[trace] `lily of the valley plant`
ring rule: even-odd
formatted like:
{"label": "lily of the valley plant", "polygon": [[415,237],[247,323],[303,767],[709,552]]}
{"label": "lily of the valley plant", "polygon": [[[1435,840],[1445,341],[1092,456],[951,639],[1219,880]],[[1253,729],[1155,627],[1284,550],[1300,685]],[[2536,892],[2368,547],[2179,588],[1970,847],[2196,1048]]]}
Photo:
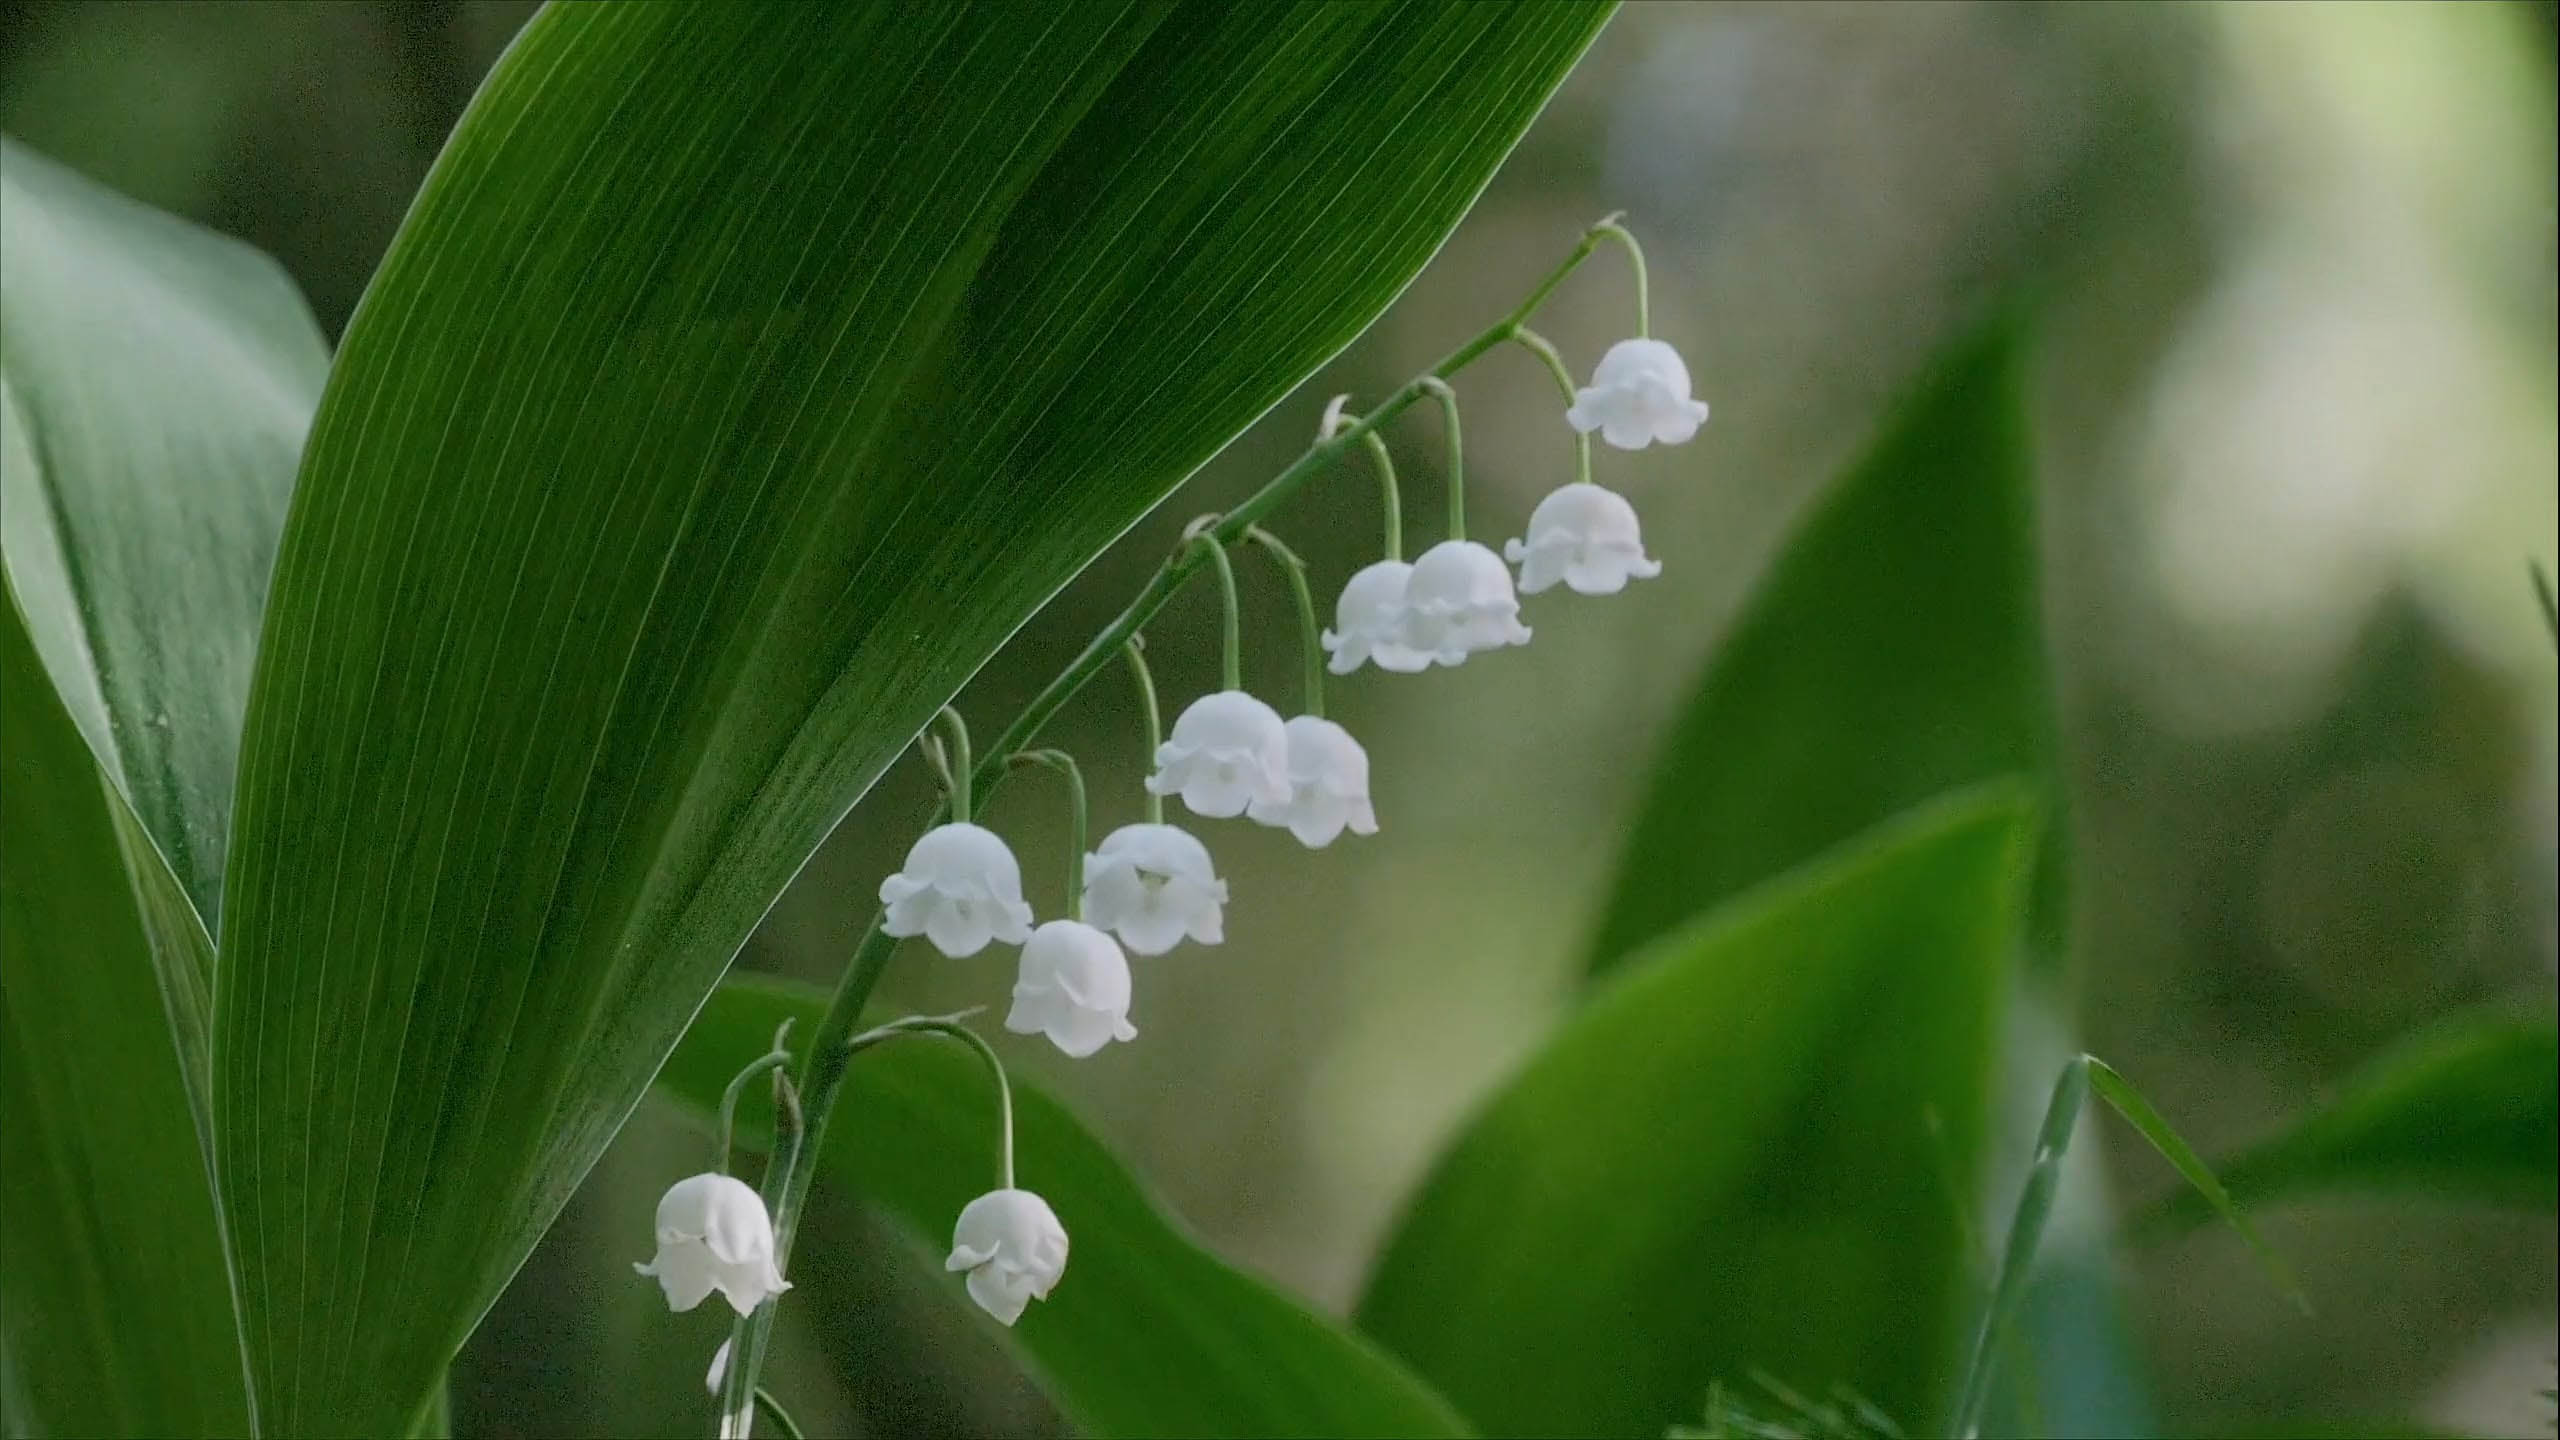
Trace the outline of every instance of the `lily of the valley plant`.
{"label": "lily of the valley plant", "polygon": [[[901,940],[920,937],[946,958],[968,958],[994,943],[1021,947],[1004,1028],[1081,1059],[1138,1038],[1130,960],[1223,941],[1228,889],[1204,840],[1164,816],[1168,796],[1199,820],[1242,820],[1286,830],[1310,849],[1377,832],[1365,747],[1324,712],[1326,680],[1364,667],[1407,674],[1531,641],[1518,600],[1562,584],[1583,595],[1613,594],[1661,569],[1644,551],[1635,508],[1591,479],[1591,435],[1623,450],[1688,441],[1707,417],[1677,351],[1650,335],[1644,257],[1614,216],[1595,225],[1517,309],[1356,418],[1334,399],[1309,450],[1234,511],[1196,520],[1147,586],[1007,727],[982,761],[958,712],[947,707],[919,746],[941,785],[941,809],[877,893],[880,907],[805,1052],[793,1052],[786,1034],[738,1072],[721,1101],[716,1168],[676,1182],[657,1209],[657,1254],[635,1268],[659,1282],[672,1309],[689,1310],[717,1290],[740,1317],[710,1366],[723,1436],[748,1436],[756,1407],[780,1408],[757,1384],[818,1147],[852,1058],[867,1047],[915,1034],[965,1043],[984,1061],[1000,1098],[995,1184],[958,1214],[947,1264],[981,1310],[1008,1327],[1062,1282],[1070,1247],[1065,1220],[1014,1175],[1011,1096],[1000,1056],[961,1016],[911,1017],[856,1033],[857,1017]],[[1539,358],[1560,388],[1575,477],[1545,498],[1502,552],[1467,538],[1457,375],[1505,343]],[[1382,492],[1384,556],[1351,576],[1336,601],[1334,627],[1321,630],[1304,563],[1263,521],[1306,480],[1357,445],[1366,449]],[[1152,771],[1144,783],[1142,820],[1116,828],[1089,852],[1087,790],[1073,757],[1032,743],[1061,706],[1116,660],[1133,674]],[[1588,385],[1578,388],[1559,353],[1526,323],[1566,277],[1607,241],[1621,245],[1634,267],[1638,334],[1609,348]],[[1002,837],[974,822],[988,791],[1018,767],[1050,768],[1064,780],[1072,816],[1061,914],[1042,922],[1026,898],[1021,865]],[[1285,572],[1294,600],[1306,671],[1301,713],[1288,717],[1241,686],[1241,615],[1231,550],[1259,548]],[[1217,573],[1223,608],[1222,687],[1185,705],[1166,736],[1141,630],[1188,578],[1206,568]],[[1447,535],[1408,564],[1404,557],[1395,467],[1379,427],[1427,396],[1440,407],[1450,474]],[[735,1108],[754,1079],[771,1074],[777,1142],[757,1190],[728,1173]]]}

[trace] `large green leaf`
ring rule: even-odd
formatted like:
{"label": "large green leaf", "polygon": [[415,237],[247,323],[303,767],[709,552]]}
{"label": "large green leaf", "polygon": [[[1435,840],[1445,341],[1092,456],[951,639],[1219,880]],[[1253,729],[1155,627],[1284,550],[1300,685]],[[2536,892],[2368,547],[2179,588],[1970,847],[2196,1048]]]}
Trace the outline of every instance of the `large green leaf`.
{"label": "large green leaf", "polygon": [[1359,1319],[1490,1433],[1648,1436],[1699,1415],[1710,1385],[1763,1371],[1799,1394],[1826,1397],[1842,1386],[1920,1434],[1941,1415],[1961,1311],[1962,1203],[1944,1177],[1972,1172],[1981,1144],[1997,1017],[2018,939],[2032,807],[2017,783],[1998,783],[1932,804],[1742,897],[1634,959],[1463,1130],[1397,1228],[1362,1304]]}
{"label": "large green leaf", "polygon": [[0,912],[0,1215],[0,1358],[8,1434],[176,1436],[244,1434],[249,1415],[219,1223],[176,1046],[165,1016],[146,904],[185,910],[185,902],[54,692],[14,603],[0,608]]}
{"label": "large green leaf", "polygon": [[[1081,1432],[1099,1436],[1419,1436],[1464,1434],[1464,1425],[1436,1394],[1367,1341],[1217,1260],[1178,1230],[1092,1135],[1057,1101],[1015,1082],[1019,1182],[1050,1201],[1071,1234],[1073,1257],[1066,1281],[1008,1332],[1035,1375]],[[867,1052],[856,1061],[844,1100],[859,1124],[834,1127],[820,1162],[822,1182],[849,1186],[876,1203],[938,1257],[962,1205],[994,1185],[990,1145],[999,1123],[992,1089],[976,1058],[949,1042],[920,1036]],[[766,1048],[778,1023],[789,1017],[807,1035],[824,1009],[825,995],[805,987],[736,978],[718,989],[659,1078],[661,1089],[707,1114],[734,1070]],[[740,1130],[760,1146],[771,1138],[760,1107],[748,1106]]]}
{"label": "large green leaf", "polygon": [[10,140],[0,143],[0,495],[7,574],[46,669],[101,765],[157,844],[209,928],[216,917],[241,723],[268,577],[300,450],[328,365],[327,349],[297,292],[275,263],[248,248],[98,187]]}
{"label": "large green leaf", "polygon": [[[2231,1197],[2246,1206],[2325,1193],[2386,1194],[2550,1211],[2560,1188],[2560,1034],[2549,1017],[2525,1018],[2498,1012],[2457,1015],[2412,1036],[2350,1077],[2333,1100],[2283,1131],[2228,1158],[2216,1168]],[[2202,1198],[2181,1190],[2146,1216],[2146,1229],[2196,1223],[2215,1214]]]}
{"label": "large green leaf", "polygon": [[1114,536],[1365,325],[1432,253],[1607,13],[1564,4],[1248,7],[1096,4],[554,6],[521,34],[459,124],[352,323],[314,428],[284,540],[249,708],[216,1005],[216,1124],[263,1418],[280,1431],[395,1429],[600,1151],[764,909],[852,801],[995,646]]}
{"label": "large green leaf", "polygon": [[249,1427],[241,1354],[209,1166],[206,1068],[213,953],[205,923],[217,898],[239,729],[266,582],[302,436],[320,391],[326,352],[301,300],[274,264],[232,242],[117,196],[0,139],[0,556],[5,556],[6,790],[0,808],[0,1180],[8,1222],[0,1242],[0,1369],[10,1433],[232,1435]]}
{"label": "large green leaf", "polygon": [[[1590,964],[1603,971],[1717,903],[1949,788],[2004,775],[2039,776],[2060,816],[2038,590],[2030,460],[2019,401],[2020,325],[2006,318],[1981,328],[1944,355],[1792,538],[1719,651],[1664,747],[1599,925]],[[2041,857],[2033,935],[2042,952],[2060,951],[2062,850],[2058,818]]]}

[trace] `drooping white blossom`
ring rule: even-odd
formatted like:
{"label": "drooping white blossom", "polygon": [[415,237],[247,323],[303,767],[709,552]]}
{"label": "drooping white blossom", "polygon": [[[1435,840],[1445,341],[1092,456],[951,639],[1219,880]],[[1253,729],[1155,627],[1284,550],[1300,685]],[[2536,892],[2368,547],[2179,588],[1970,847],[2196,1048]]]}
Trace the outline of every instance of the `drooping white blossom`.
{"label": "drooping white blossom", "polygon": [[1616,594],[1633,578],[1652,578],[1660,573],[1660,563],[1644,554],[1637,514],[1625,498],[1592,483],[1572,483],[1551,492],[1532,512],[1525,541],[1514,538],[1505,546],[1505,558],[1520,567],[1519,591],[1536,595],[1560,582],[1582,595]]}
{"label": "drooping white blossom", "polygon": [[1626,450],[1641,450],[1651,443],[1678,444],[1691,439],[1710,414],[1706,404],[1691,398],[1691,380],[1680,354],[1665,342],[1648,338],[1623,340],[1611,346],[1596,368],[1591,386],[1579,389],[1565,416],[1578,433],[1598,432],[1609,445]]}
{"label": "drooping white blossom", "polygon": [[1375,834],[1378,827],[1369,795],[1369,763],[1364,748],[1339,723],[1303,714],[1286,721],[1292,794],[1286,803],[1254,802],[1249,818],[1266,825],[1288,828],[1303,845],[1318,849],[1331,843],[1346,827],[1359,836]]}
{"label": "drooping white blossom", "polygon": [[1113,1041],[1132,1041],[1138,1032],[1127,1018],[1132,996],[1131,974],[1124,953],[1108,934],[1081,921],[1057,920],[1040,925],[1024,946],[1006,1029],[1019,1034],[1045,1034],[1066,1056],[1088,1058]]}
{"label": "drooping white blossom", "polygon": [[1176,826],[1151,822],[1116,828],[1085,861],[1084,917],[1093,927],[1113,932],[1130,952],[1150,956],[1166,953],[1186,937],[1200,944],[1219,944],[1223,939],[1222,908],[1228,893],[1203,842]]}
{"label": "drooping white blossom", "polygon": [[954,822],[935,827],[914,842],[901,871],[883,879],[878,895],[885,908],[884,933],[902,938],[923,934],[946,956],[957,958],[975,954],[993,940],[1019,945],[1028,939],[1034,914],[1024,899],[1019,865],[1006,843],[993,832],[968,822]]}
{"label": "drooping white blossom", "polygon": [[1269,705],[1238,689],[1205,695],[1191,703],[1178,718],[1170,737],[1159,746],[1155,758],[1158,768],[1144,783],[1156,795],[1178,795],[1190,810],[1209,819],[1240,816],[1257,799],[1285,800],[1289,793],[1287,742],[1282,718]]}
{"label": "drooping white blossom", "polygon": [[1458,666],[1472,653],[1529,642],[1532,631],[1518,623],[1518,603],[1509,569],[1494,551],[1476,542],[1453,540],[1434,545],[1415,562],[1406,597],[1408,642],[1443,665]]}
{"label": "drooping white blossom", "polygon": [[1392,672],[1413,673],[1429,668],[1432,655],[1409,644],[1405,603],[1412,566],[1399,560],[1380,560],[1352,575],[1337,601],[1335,628],[1324,631],[1320,643],[1329,655],[1328,670],[1337,675],[1350,674],[1367,662]]}
{"label": "drooping white blossom", "polygon": [[967,1272],[966,1289],[973,1300],[989,1315],[1008,1327],[1015,1324],[1032,1299],[1046,1299],[1063,1274],[1069,1253],[1069,1238],[1051,1207],[1038,1194],[1007,1187],[979,1196],[964,1207],[956,1223],[952,1251],[945,1261],[947,1272]]}
{"label": "drooping white blossom", "polygon": [[672,1311],[690,1311],[716,1288],[740,1317],[751,1313],[760,1302],[791,1288],[774,1265],[775,1242],[770,1216],[758,1192],[733,1176],[708,1171],[676,1182],[661,1199],[654,1220],[658,1251],[651,1261],[635,1263],[636,1273],[658,1279]]}

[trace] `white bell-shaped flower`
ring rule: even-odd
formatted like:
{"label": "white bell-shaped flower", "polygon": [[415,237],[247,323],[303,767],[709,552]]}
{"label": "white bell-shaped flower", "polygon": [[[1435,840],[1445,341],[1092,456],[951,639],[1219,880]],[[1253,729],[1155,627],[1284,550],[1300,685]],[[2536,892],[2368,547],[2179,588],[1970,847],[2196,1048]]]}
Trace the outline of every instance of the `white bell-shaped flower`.
{"label": "white bell-shaped flower", "polygon": [[1089,1057],[1114,1040],[1131,1041],[1138,1032],[1126,1017],[1132,998],[1131,974],[1124,953],[1108,934],[1081,921],[1057,920],[1040,925],[1024,946],[1006,1029],[1019,1034],[1045,1034],[1063,1053],[1074,1058]]}
{"label": "white bell-shaped flower", "polygon": [[1228,894],[1225,882],[1217,876],[1208,850],[1196,837],[1173,825],[1151,823],[1127,825],[1114,830],[1086,859],[1083,912],[1090,925],[1115,933],[1128,951],[1149,956],[1164,954],[1186,937],[1202,945],[1222,942],[1222,908]]}
{"label": "white bell-shaped flower", "polygon": [[1061,1277],[1068,1259],[1069,1238],[1051,1207],[1040,1196],[1021,1189],[1007,1188],[983,1194],[965,1206],[956,1223],[952,1251],[945,1263],[948,1272],[967,1272],[966,1288],[973,1301],[1003,1325],[1013,1326],[1032,1299],[1045,1299]]}
{"label": "white bell-shaped flower", "polygon": [[1709,415],[1708,405],[1691,398],[1691,380],[1679,352],[1665,342],[1647,338],[1623,340],[1611,346],[1596,368],[1591,386],[1580,389],[1565,415],[1570,426],[1584,434],[1597,431],[1608,444],[1624,450],[1641,450],[1651,443],[1678,444],[1690,440]]}
{"label": "white bell-shaped flower", "polygon": [[1192,812],[1213,819],[1239,816],[1257,799],[1285,800],[1289,794],[1287,742],[1282,718],[1269,705],[1238,689],[1209,694],[1191,703],[1178,718],[1170,738],[1159,746],[1155,758],[1158,768],[1144,783],[1156,795],[1177,795]]}
{"label": "white bell-shaped flower", "polygon": [[633,1266],[639,1274],[658,1279],[672,1311],[690,1311],[716,1288],[740,1317],[750,1314],[762,1301],[791,1288],[774,1264],[775,1239],[770,1217],[759,1192],[734,1177],[712,1171],[681,1180],[668,1190],[657,1207],[655,1226],[658,1248],[653,1260]]}
{"label": "white bell-shaped flower", "polygon": [[1314,716],[1301,715],[1286,721],[1292,796],[1286,803],[1255,802],[1249,818],[1266,825],[1287,828],[1307,848],[1320,848],[1331,843],[1346,827],[1359,836],[1375,834],[1378,828],[1369,794],[1369,763],[1364,748],[1340,724]]}
{"label": "white bell-shaped flower", "polygon": [[886,911],[882,929],[890,936],[903,938],[923,934],[946,956],[957,958],[975,954],[993,940],[1019,945],[1028,939],[1034,914],[1023,897],[1020,867],[1006,843],[991,831],[964,821],[934,827],[914,843],[900,872],[883,879],[878,893]]}
{"label": "white bell-shaped flower", "polygon": [[1474,542],[1451,540],[1434,545],[1416,561],[1407,589],[1407,633],[1409,643],[1446,666],[1456,666],[1476,652],[1529,642],[1532,632],[1517,621],[1518,605],[1509,568],[1490,548]]}
{"label": "white bell-shaped flower", "polygon": [[1429,668],[1433,655],[1408,644],[1406,595],[1413,566],[1398,560],[1379,560],[1352,575],[1337,602],[1335,628],[1323,632],[1320,643],[1330,656],[1328,669],[1336,675],[1349,674],[1370,661],[1391,672],[1412,673]]}
{"label": "white bell-shaped flower", "polygon": [[1631,578],[1652,578],[1660,573],[1660,563],[1644,555],[1638,518],[1628,500],[1604,488],[1588,483],[1572,483],[1555,490],[1541,501],[1530,518],[1526,540],[1513,539],[1505,546],[1505,558],[1520,567],[1519,589],[1522,594],[1537,594],[1560,582],[1581,595],[1617,594]]}

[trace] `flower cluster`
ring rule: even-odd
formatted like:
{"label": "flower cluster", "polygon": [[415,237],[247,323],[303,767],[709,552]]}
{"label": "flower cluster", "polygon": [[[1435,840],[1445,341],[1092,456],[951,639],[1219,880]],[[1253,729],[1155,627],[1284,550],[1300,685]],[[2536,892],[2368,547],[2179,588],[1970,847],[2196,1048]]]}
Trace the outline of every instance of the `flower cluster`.
{"label": "flower cluster", "polygon": [[[1366,748],[1324,712],[1326,675],[1347,676],[1367,665],[1407,675],[1531,641],[1519,599],[1562,585],[1581,595],[1609,595],[1658,574],[1629,501],[1591,481],[1591,437],[1624,451],[1689,441],[1708,417],[1677,351],[1649,334],[1642,251],[1612,217],[1589,230],[1581,247],[1518,312],[1362,418],[1345,419],[1340,397],[1326,410],[1314,450],[1237,515],[1195,521],[1155,583],[1005,735],[982,783],[992,785],[1018,764],[1052,767],[1067,779],[1073,807],[1063,914],[1042,922],[1025,896],[1021,866],[1004,838],[975,821],[969,730],[948,707],[919,745],[940,779],[948,818],[925,831],[879,888],[878,944],[920,936],[944,956],[963,960],[995,944],[1020,947],[1005,1027],[1080,1059],[1136,1038],[1130,957],[1222,943],[1229,890],[1201,836],[1164,819],[1169,799],[1201,821],[1240,819],[1286,831],[1311,850],[1377,831]],[[1561,390],[1577,475],[1536,504],[1524,535],[1496,550],[1467,538],[1458,398],[1448,379],[1470,359],[1508,341],[1540,358]],[[659,1280],[673,1309],[688,1310],[717,1288],[742,1317],[786,1288],[776,1254],[786,1254],[796,1192],[785,1188],[781,1247],[760,1195],[725,1173],[730,1110],[748,1077],[774,1068],[777,1103],[797,1125],[797,1095],[780,1068],[790,1055],[777,1035],[775,1051],[739,1075],[722,1105],[721,1170],[679,1182],[658,1209],[658,1255],[639,1270]],[[914,1017],[813,1049],[839,1070],[855,1051],[899,1033],[940,1032],[976,1048],[1004,1097],[1001,1184],[961,1210],[946,1263],[985,1313],[1011,1326],[1062,1277],[1069,1248],[1066,1230],[1046,1200],[1014,1184],[1010,1094],[996,1053],[957,1017]],[[1327,458],[1356,444],[1366,448],[1382,486],[1385,555],[1352,573],[1336,601],[1333,627],[1320,629],[1303,562],[1251,518]],[[1142,785],[1143,815],[1086,849],[1087,803],[1081,771],[1063,751],[1023,749],[1051,713],[1114,653],[1125,656],[1139,689],[1150,769]],[[1637,278],[1638,335],[1610,346],[1586,386],[1577,386],[1555,348],[1523,323],[1552,286],[1606,240],[1624,245]],[[1217,573],[1223,604],[1223,685],[1185,705],[1165,735],[1139,629],[1181,580],[1207,567]],[[1241,684],[1240,605],[1229,549],[1249,544],[1265,550],[1287,575],[1295,602],[1306,675],[1303,710],[1290,718]],[[1409,563],[1404,558],[1393,458],[1377,426],[1427,394],[1440,405],[1448,454],[1449,533]],[[734,1407],[754,1385],[759,1334],[727,1392]],[[848,972],[855,1014],[869,981],[860,960]],[[723,1345],[709,1382],[720,1391],[732,1351]],[[833,1099],[832,1071],[812,1086],[819,1107]]]}

